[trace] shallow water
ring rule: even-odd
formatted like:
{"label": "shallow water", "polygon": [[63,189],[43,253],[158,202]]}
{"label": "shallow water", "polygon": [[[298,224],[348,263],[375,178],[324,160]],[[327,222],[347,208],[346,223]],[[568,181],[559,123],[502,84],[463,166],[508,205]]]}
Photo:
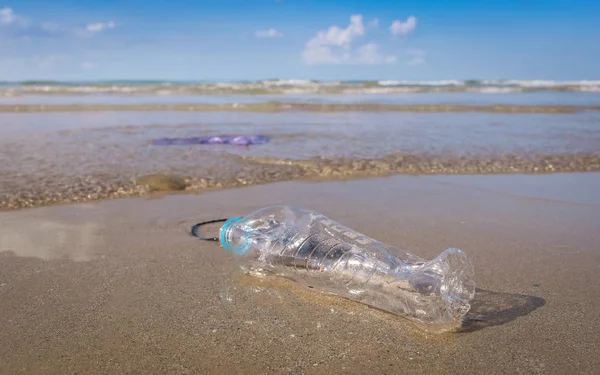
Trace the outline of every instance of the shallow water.
{"label": "shallow water", "polygon": [[589,93],[573,92],[542,92],[520,93],[494,93],[486,94],[478,93],[460,92],[440,93],[433,92],[413,94],[350,94],[328,95],[319,94],[253,95],[235,95],[231,94],[215,95],[162,95],[140,94],[135,95],[117,94],[61,95],[42,95],[38,94],[8,97],[0,97],[0,105],[12,105],[35,104],[58,105],[95,104],[115,105],[134,104],[186,104],[195,103],[214,104],[237,103],[262,103],[272,101],[311,103],[330,103],[353,104],[369,103],[390,104],[451,104],[474,105],[508,104],[519,105],[574,105],[587,106],[600,105],[600,92]]}
{"label": "shallow water", "polygon": [[[600,168],[600,111],[583,111],[561,114],[539,113],[432,112],[338,112],[330,113],[296,112],[290,113],[150,111],[98,111],[94,112],[54,112],[0,113],[0,207],[7,207],[64,201],[76,196],[84,200],[140,193],[135,186],[135,179],[143,175],[161,173],[190,177],[189,189],[218,188],[303,178],[350,178],[400,173],[423,174],[467,174],[595,171]],[[187,137],[214,134],[263,134],[273,137],[268,144],[250,147],[215,145],[178,146],[151,146],[151,139],[166,137]],[[591,102],[600,96],[593,94],[548,92],[527,94],[506,94],[506,98],[521,98],[519,103],[563,97],[578,105]],[[486,94],[438,94],[464,96],[460,104],[470,103],[468,98],[485,102]],[[434,98],[436,94],[415,94],[406,100],[428,97]],[[364,95],[359,100],[376,100],[374,96]],[[94,96],[79,96],[76,100],[88,100]],[[329,96],[324,99],[335,101],[342,96]],[[154,96],[153,100],[177,98]],[[43,96],[62,100],[66,97]],[[345,96],[344,100],[351,101],[353,97]],[[249,100],[257,97],[245,96]]]}
{"label": "shallow water", "polygon": [[[485,155],[595,152],[600,151],[600,111],[591,111],[572,114],[500,114],[478,113],[369,113],[355,112],[323,114],[319,113],[291,113],[187,112],[100,112],[0,114],[1,123],[0,132],[4,141],[12,140],[40,151],[45,147],[52,153],[68,148],[84,153],[93,148],[114,150],[111,156],[118,160],[126,154],[116,153],[130,151],[143,152],[156,163],[164,156],[189,152],[196,150],[216,157],[223,153],[255,157],[272,157],[288,159],[308,159],[313,157],[358,159],[377,158],[396,153],[439,155]],[[252,147],[210,146],[148,146],[152,139],[164,137],[188,137],[213,134],[265,134],[273,137],[269,144]]]}

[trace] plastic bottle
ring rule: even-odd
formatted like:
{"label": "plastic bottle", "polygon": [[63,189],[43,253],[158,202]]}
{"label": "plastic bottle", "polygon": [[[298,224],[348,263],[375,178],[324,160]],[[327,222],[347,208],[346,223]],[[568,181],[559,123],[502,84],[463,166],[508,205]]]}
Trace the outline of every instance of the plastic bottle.
{"label": "plastic bottle", "polygon": [[264,208],[247,216],[229,219],[220,229],[220,242],[225,249],[235,254],[245,271],[263,274],[275,274],[286,277],[319,290],[333,293],[410,319],[424,324],[447,325],[459,322],[470,308],[470,301],[474,296],[473,269],[467,256],[459,249],[449,248],[430,262],[398,248],[384,244],[343,226],[318,213],[293,207],[277,206]]}

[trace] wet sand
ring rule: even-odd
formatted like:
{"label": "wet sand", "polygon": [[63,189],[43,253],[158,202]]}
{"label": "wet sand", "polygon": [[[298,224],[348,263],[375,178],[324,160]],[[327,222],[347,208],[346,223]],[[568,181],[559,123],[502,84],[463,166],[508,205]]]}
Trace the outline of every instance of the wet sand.
{"label": "wet sand", "polygon": [[[600,219],[600,175],[592,173],[537,176],[400,176],[359,181],[316,183],[289,182],[188,195],[112,201],[30,209],[0,213],[0,249],[10,249],[0,255],[0,374],[65,373],[277,373],[282,374],[379,373],[594,374],[600,364],[597,345],[600,340],[600,262],[598,226]],[[472,257],[478,289],[472,308],[459,332],[438,334],[424,332],[405,320],[353,302],[299,288],[283,279],[242,277],[231,255],[214,244],[199,242],[185,232],[196,221],[244,214],[270,204],[291,204],[313,209],[383,242],[397,245],[426,258],[432,258],[448,247],[459,247]]]}
{"label": "wet sand", "polygon": [[285,112],[362,112],[366,111],[373,112],[475,112],[498,113],[574,113],[582,111],[592,111],[600,110],[600,106],[594,105],[587,106],[569,105],[512,105],[506,104],[484,105],[450,104],[389,104],[367,103],[358,104],[320,103],[306,103],[273,101],[262,103],[238,103],[216,104],[185,103],[177,104],[124,104],[120,105],[112,104],[30,104],[0,105],[0,113],[61,112],[87,112],[110,111],[196,111],[200,112],[215,111],[256,112],[274,113]]}
{"label": "wet sand", "polygon": [[[464,175],[525,174],[549,174],[561,172],[600,172],[600,156],[588,153],[558,155],[532,155],[526,158],[517,155],[458,157],[443,157],[396,154],[377,159],[354,160],[341,158],[331,159],[313,158],[309,160],[240,157],[235,155],[223,156],[220,161],[207,171],[208,160],[199,168],[188,168],[184,165],[168,168],[164,165],[157,173],[143,174],[140,169],[122,172],[118,166],[111,171],[99,172],[92,170],[81,173],[61,174],[59,168],[52,169],[50,173],[24,173],[19,170],[0,174],[0,211],[78,202],[86,202],[148,195],[154,192],[183,192],[196,194],[211,190],[297,180],[306,181],[335,181],[387,176],[397,174],[420,175],[439,175],[443,174]],[[75,162],[82,163],[81,157]]]}

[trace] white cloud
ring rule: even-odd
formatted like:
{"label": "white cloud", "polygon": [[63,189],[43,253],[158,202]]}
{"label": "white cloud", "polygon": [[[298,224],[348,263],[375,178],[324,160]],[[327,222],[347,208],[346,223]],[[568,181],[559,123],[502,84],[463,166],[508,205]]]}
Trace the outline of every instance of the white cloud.
{"label": "white cloud", "polygon": [[411,58],[408,62],[407,64],[410,65],[414,66],[421,65],[425,64],[425,56],[426,52],[422,50],[418,49],[414,49],[412,50],[407,50],[406,53],[411,56]]}
{"label": "white cloud", "polygon": [[364,26],[362,20],[362,15],[354,15],[350,17],[350,23],[346,28],[342,29],[335,25],[326,30],[319,31],[316,35],[305,44],[305,48],[302,54],[303,58],[306,63],[311,65],[322,64],[339,64],[349,61],[351,57],[351,52],[350,50],[351,44],[355,38],[364,35]]}
{"label": "white cloud", "polygon": [[376,18],[375,18],[369,22],[368,26],[370,27],[377,28],[379,25],[379,20]]}
{"label": "white cloud", "polygon": [[[18,31],[16,36],[26,40],[43,35],[49,35],[60,36],[67,32],[72,32],[74,36],[88,37],[106,30],[116,28],[117,24],[113,21],[92,23],[88,24],[83,28],[67,30],[62,27],[58,24],[53,22],[33,22],[28,18],[16,13],[11,7],[0,8],[0,27],[15,27],[26,31]],[[26,33],[28,35],[22,35]]]}
{"label": "white cloud", "polygon": [[350,23],[346,29],[342,29],[337,26],[331,26],[327,31],[319,31],[316,36],[307,43],[307,46],[336,46],[345,47],[349,45],[355,37],[364,35],[364,26],[362,20],[362,15],[354,15],[350,17]]}
{"label": "white cloud", "polygon": [[9,26],[16,25],[20,27],[25,28],[29,26],[30,22],[27,18],[21,16],[15,13],[13,9],[8,7],[3,7],[5,8],[0,8],[0,26]]}
{"label": "white cloud", "polygon": [[[352,48],[357,39],[365,35],[365,29],[362,15],[352,15],[348,26],[343,29],[334,25],[325,30],[318,31],[316,35],[306,43],[302,55],[304,62],[310,65],[331,64],[366,64],[370,65],[379,64],[387,64],[394,63],[397,59],[393,56],[387,56],[380,53],[378,44],[372,43],[363,44],[357,48]],[[374,25],[374,20],[368,24]]]}
{"label": "white cloud", "polygon": [[267,38],[284,37],[283,33],[273,28],[270,28],[266,30],[259,30],[255,32],[255,36],[259,38]]}
{"label": "white cloud", "polygon": [[393,21],[389,29],[392,35],[405,35],[410,33],[416,28],[417,22],[417,18],[411,15],[407,20],[403,22],[399,20]]}
{"label": "white cloud", "polygon": [[17,17],[13,10],[10,8],[7,7],[0,9],[0,25],[9,25],[16,21]]}
{"label": "white cloud", "polygon": [[84,29],[78,29],[74,30],[74,35],[82,38],[91,37],[107,30],[113,29],[117,27],[116,23],[113,21],[106,22],[99,22],[87,24]]}
{"label": "white cloud", "polygon": [[92,33],[98,33],[108,29],[113,29],[117,26],[116,25],[113,21],[110,21],[106,22],[101,22],[88,24],[85,28],[87,32]]}
{"label": "white cloud", "polygon": [[34,22],[28,18],[16,13],[12,8],[6,7],[0,9],[0,29],[5,27],[10,29],[9,37],[26,41],[36,37],[49,35],[49,33],[54,33],[60,30],[60,28],[58,24],[47,22],[40,23]]}

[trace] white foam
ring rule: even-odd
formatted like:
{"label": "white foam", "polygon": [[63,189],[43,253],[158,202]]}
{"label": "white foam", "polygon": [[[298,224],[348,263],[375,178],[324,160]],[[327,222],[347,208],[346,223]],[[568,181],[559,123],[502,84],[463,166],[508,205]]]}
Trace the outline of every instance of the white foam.
{"label": "white foam", "polygon": [[465,85],[465,81],[451,80],[425,81],[402,81],[386,80],[381,81],[377,81],[380,86],[461,86]]}
{"label": "white foam", "polygon": [[314,81],[303,79],[279,79],[251,82],[222,82],[177,84],[179,83],[136,84],[135,82],[127,84],[113,84],[49,85],[45,84],[4,87],[0,87],[0,96],[4,97],[37,94],[121,94],[132,95],[139,94],[174,95],[187,94],[191,95],[204,94],[242,94],[251,90],[264,90],[266,94],[324,94],[328,93],[351,94],[397,94],[424,92],[459,92],[482,93],[498,93],[540,91],[553,91],[560,90],[591,93],[600,92],[600,80],[559,81],[549,80],[489,80],[479,81],[477,85],[469,84],[465,81],[453,80],[418,81],[396,80],[379,80],[375,86],[369,82]]}

